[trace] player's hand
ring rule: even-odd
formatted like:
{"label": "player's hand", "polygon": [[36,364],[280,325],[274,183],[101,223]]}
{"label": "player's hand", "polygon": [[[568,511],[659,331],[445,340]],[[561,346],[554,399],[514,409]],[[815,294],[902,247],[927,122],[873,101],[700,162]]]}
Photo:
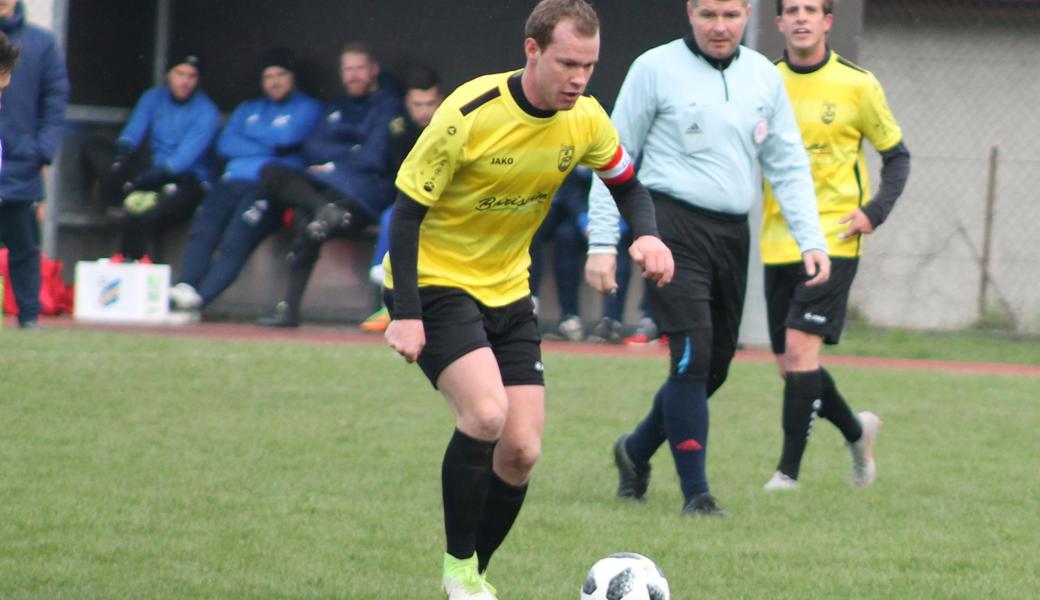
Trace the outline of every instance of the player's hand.
{"label": "player's hand", "polygon": [[390,346],[405,358],[408,363],[414,363],[421,353],[425,345],[425,333],[422,319],[402,319],[391,321],[385,333],[385,338]]}
{"label": "player's hand", "polygon": [[820,250],[811,250],[803,254],[803,260],[806,273],[810,278],[805,284],[808,288],[825,283],[829,278],[831,267],[831,262],[829,256],[824,252]]}
{"label": "player's hand", "polygon": [[839,224],[849,224],[848,229],[838,235],[838,240],[843,240],[851,238],[857,235],[870,235],[874,230],[874,226],[866,215],[862,210],[857,208],[856,210],[844,216],[839,222]]}
{"label": "player's hand", "polygon": [[658,287],[662,287],[672,280],[674,273],[674,260],[668,247],[657,236],[645,235],[636,239],[629,248],[629,253],[634,261],[644,269],[643,277],[657,283]]}
{"label": "player's hand", "polygon": [[593,254],[588,256],[585,267],[585,278],[587,283],[595,290],[600,293],[605,295],[611,293],[617,289],[616,276],[616,255],[611,253],[606,253],[602,254]]}

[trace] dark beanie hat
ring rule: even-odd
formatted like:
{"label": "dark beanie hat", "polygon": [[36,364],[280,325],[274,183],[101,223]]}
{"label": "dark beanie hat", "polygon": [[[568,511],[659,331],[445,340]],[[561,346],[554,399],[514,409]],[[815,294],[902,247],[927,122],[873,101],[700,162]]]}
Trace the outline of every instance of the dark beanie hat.
{"label": "dark beanie hat", "polygon": [[167,59],[167,70],[172,69],[178,65],[185,64],[195,67],[201,74],[202,68],[202,58],[200,54],[184,47],[173,47],[169,53]]}
{"label": "dark beanie hat", "polygon": [[269,67],[279,67],[291,72],[295,72],[296,68],[295,53],[291,49],[284,47],[274,47],[267,50],[262,57],[260,68],[261,72]]}

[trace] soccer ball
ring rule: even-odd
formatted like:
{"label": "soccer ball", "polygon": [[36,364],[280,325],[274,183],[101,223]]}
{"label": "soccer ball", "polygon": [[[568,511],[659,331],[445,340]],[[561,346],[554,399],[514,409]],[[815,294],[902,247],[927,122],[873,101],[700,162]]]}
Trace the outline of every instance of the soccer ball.
{"label": "soccer ball", "polygon": [[670,591],[668,582],[663,572],[652,560],[639,554],[626,552],[613,554],[599,561],[589,570],[581,589],[581,600],[670,600]]}

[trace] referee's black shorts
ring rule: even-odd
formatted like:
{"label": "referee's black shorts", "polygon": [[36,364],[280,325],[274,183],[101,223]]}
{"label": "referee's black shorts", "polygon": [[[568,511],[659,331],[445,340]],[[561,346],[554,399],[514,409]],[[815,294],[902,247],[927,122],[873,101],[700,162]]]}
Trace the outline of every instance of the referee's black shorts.
{"label": "referee's black shorts", "polygon": [[[420,287],[420,294],[426,343],[416,362],[433,386],[437,389],[437,380],[444,369],[461,357],[479,348],[490,347],[496,359],[504,385],[544,385],[543,364],[541,360],[540,345],[541,340],[532,299],[528,296],[502,307],[487,307],[461,289],[446,287]],[[385,290],[383,298],[393,316],[393,290]]]}
{"label": "referee's black shorts", "polygon": [[764,277],[768,324],[772,348],[774,354],[784,354],[786,329],[794,329],[823,337],[825,344],[838,344],[845,321],[849,294],[858,266],[859,258],[831,258],[831,274],[827,282],[810,288],[804,285],[809,278],[802,263],[775,265],[764,265]]}
{"label": "referee's black shorts", "polygon": [[662,239],[671,251],[675,262],[675,272],[672,282],[663,287],[651,286],[650,299],[653,316],[663,334],[671,334],[700,329],[710,329],[712,333],[711,363],[713,372],[728,365],[735,353],[746,290],[750,235],[746,215],[733,215],[699,209],[657,191],[650,191],[654,199],[658,228]]}

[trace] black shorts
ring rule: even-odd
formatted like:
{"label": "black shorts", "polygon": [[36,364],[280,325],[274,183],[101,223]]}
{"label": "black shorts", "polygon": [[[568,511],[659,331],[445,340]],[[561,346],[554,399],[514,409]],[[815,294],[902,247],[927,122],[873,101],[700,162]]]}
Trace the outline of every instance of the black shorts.
{"label": "black shorts", "polygon": [[772,349],[775,354],[783,354],[785,350],[785,331],[789,328],[820,336],[826,344],[838,344],[846,316],[849,293],[858,267],[859,258],[832,258],[830,279],[822,285],[807,288],[803,283],[809,279],[802,263],[778,265],[765,265],[764,273],[768,323]]}
{"label": "black shorts", "polygon": [[[540,348],[541,339],[532,299],[528,296],[503,307],[487,307],[462,290],[448,287],[421,287],[420,291],[426,342],[417,362],[435,389],[439,375],[454,361],[479,348],[490,347],[497,361],[504,385],[544,385],[544,379]],[[392,290],[385,290],[384,300],[392,316],[393,310]]]}
{"label": "black shorts", "polygon": [[661,237],[672,253],[675,264],[675,272],[672,282],[663,287],[650,286],[651,309],[660,330],[666,333],[712,328],[717,343],[727,339],[735,346],[745,299],[750,235],[746,215],[728,215],[697,209],[658,192],[652,192]]}
{"label": "black shorts", "polygon": [[681,332],[689,335],[688,340],[705,340],[689,356],[693,359],[683,366],[685,348],[671,344],[673,374],[679,368],[693,378],[706,377],[709,395],[722,385],[736,350],[746,289],[750,233],[745,215],[730,215],[706,211],[678,201],[658,192],[651,192],[654,199],[658,226],[662,239],[671,251],[675,262],[675,272],[672,282],[663,287],[649,286],[649,297],[652,314],[661,331],[675,340]]}

